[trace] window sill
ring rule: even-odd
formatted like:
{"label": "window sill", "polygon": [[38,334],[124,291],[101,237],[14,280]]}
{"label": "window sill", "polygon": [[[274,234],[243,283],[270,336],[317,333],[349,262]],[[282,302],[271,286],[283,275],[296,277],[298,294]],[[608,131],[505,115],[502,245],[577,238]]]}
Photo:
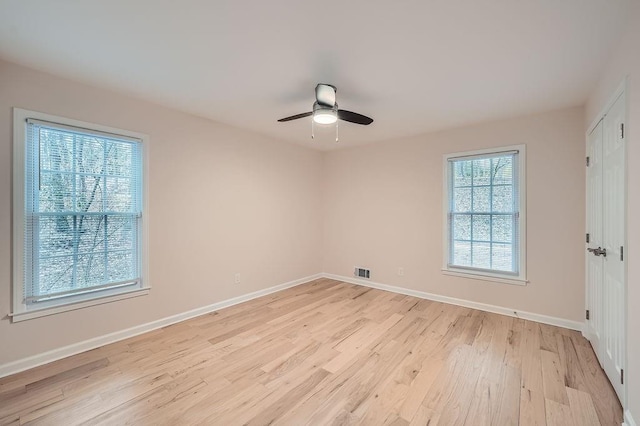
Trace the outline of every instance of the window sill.
{"label": "window sill", "polygon": [[138,288],[115,294],[92,298],[88,300],[83,300],[71,303],[38,309],[34,309],[11,313],[9,315],[11,318],[12,323],[28,320],[83,308],[112,302],[141,296],[149,294],[150,287],[146,287],[144,288]]}
{"label": "window sill", "polygon": [[487,281],[504,284],[516,285],[525,286],[529,282],[528,280],[515,277],[513,278],[508,278],[491,275],[487,274],[475,273],[465,271],[465,272],[449,269],[442,269],[442,273],[446,275],[459,277],[473,279]]}

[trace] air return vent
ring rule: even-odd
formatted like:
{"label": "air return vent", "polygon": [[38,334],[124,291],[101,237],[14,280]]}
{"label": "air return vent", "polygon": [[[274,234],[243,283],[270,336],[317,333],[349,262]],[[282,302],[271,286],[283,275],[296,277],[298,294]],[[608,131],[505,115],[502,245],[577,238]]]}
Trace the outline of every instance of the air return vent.
{"label": "air return vent", "polygon": [[354,276],[360,278],[364,278],[369,279],[370,277],[370,271],[371,270],[358,267],[355,267],[354,272]]}

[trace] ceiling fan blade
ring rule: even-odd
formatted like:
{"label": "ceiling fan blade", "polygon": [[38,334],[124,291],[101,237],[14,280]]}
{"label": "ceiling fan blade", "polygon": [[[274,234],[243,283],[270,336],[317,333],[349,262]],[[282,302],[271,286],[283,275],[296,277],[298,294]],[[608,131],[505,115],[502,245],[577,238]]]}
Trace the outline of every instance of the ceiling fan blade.
{"label": "ceiling fan blade", "polygon": [[336,100],[336,87],[328,84],[317,84],[315,91],[316,97],[316,101],[321,105],[330,107],[334,107]]}
{"label": "ceiling fan blade", "polygon": [[277,120],[279,122],[285,122],[294,120],[310,116],[314,113],[312,112],[307,112],[303,113],[287,117]]}
{"label": "ceiling fan blade", "polygon": [[353,112],[345,110],[339,109],[338,112],[338,118],[342,120],[358,124],[364,125],[368,125],[372,123],[373,119],[363,115]]}

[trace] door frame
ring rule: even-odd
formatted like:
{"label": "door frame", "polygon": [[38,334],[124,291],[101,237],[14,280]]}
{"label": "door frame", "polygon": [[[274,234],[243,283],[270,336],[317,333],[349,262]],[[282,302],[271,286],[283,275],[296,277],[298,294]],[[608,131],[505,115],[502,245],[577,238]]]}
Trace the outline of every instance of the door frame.
{"label": "door frame", "polygon": [[[628,76],[625,76],[599,113],[594,117],[585,134],[585,150],[588,145],[588,140],[591,133],[604,118],[613,105],[623,93],[625,96],[625,135],[628,133],[627,127],[629,120],[629,105]],[[623,335],[624,345],[624,367],[627,368],[628,364],[628,343],[627,339],[628,327],[628,265],[627,258],[624,263],[624,296],[625,300],[624,307],[624,331]],[[624,188],[624,226],[625,232],[624,243],[624,247],[628,248],[628,190],[629,186],[628,181],[628,141],[625,136],[624,147],[625,165]],[[585,313],[589,306],[589,288],[588,281],[586,255],[585,256]],[[627,407],[628,381],[623,382],[623,394],[621,403],[623,410]],[[583,336],[589,340],[591,336],[587,333],[588,328],[585,317],[585,321],[582,332]],[[585,192],[586,194],[587,177],[585,171]],[[588,207],[585,201],[585,219]],[[589,231],[585,229],[585,234]]]}

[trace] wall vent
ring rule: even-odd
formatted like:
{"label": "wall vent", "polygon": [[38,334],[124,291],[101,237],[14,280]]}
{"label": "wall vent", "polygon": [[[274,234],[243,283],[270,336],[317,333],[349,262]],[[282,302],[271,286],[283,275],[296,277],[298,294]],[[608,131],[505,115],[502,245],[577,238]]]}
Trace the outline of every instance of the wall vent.
{"label": "wall vent", "polygon": [[369,279],[370,277],[370,271],[371,270],[358,267],[355,267],[354,271],[354,275],[355,277]]}

